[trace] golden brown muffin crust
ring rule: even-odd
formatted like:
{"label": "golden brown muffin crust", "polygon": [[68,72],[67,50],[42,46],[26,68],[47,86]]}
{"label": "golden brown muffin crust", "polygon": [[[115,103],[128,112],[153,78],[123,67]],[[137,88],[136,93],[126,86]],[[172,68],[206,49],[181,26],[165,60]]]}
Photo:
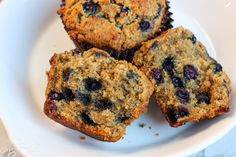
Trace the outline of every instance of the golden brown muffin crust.
{"label": "golden brown muffin crust", "polygon": [[58,12],[61,17],[64,24],[68,33],[72,39],[79,43],[82,42],[87,42],[97,47],[107,47],[118,51],[133,48],[140,45],[144,41],[153,36],[157,33],[161,31],[166,23],[170,22],[168,17],[170,14],[168,10],[169,8],[167,4],[166,0],[65,0]]}

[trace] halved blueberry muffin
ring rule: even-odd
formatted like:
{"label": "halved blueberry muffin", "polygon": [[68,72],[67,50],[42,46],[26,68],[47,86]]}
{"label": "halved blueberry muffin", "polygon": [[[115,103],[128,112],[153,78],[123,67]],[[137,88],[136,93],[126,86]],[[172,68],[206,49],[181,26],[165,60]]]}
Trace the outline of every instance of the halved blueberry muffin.
{"label": "halved blueberry muffin", "polygon": [[188,30],[181,27],[171,29],[155,39],[145,42],[139,51],[134,55],[133,63],[148,76],[154,85],[154,93],[156,101],[171,126],[176,127],[190,121],[198,121],[202,119],[215,117],[229,111],[229,95],[231,91],[230,85],[230,81],[220,64],[209,56],[206,49],[200,41],[198,41],[194,34]]}
{"label": "halved blueberry muffin", "polygon": [[171,22],[173,21],[170,17],[172,13],[170,13],[168,3],[164,0],[94,0],[64,0],[58,12],[61,17],[67,31],[70,36],[77,46],[82,47],[82,49],[86,50],[92,47],[96,47],[101,48],[109,52],[114,58],[121,59],[131,58],[134,52],[141,44],[144,41],[167,29],[172,27]]}
{"label": "halved blueberry muffin", "polygon": [[151,83],[142,72],[137,69],[136,67],[125,61],[118,61],[111,57],[107,52],[94,48],[79,54],[77,50],[68,51],[60,54],[56,54],[50,59],[51,67],[47,74],[48,74],[48,82],[46,92],[46,96],[47,98],[44,107],[44,111],[47,116],[61,124],[68,127],[82,132],[97,139],[105,141],[118,141],[125,133],[125,129],[133,120],[146,111],[150,96],[153,92],[153,87]]}

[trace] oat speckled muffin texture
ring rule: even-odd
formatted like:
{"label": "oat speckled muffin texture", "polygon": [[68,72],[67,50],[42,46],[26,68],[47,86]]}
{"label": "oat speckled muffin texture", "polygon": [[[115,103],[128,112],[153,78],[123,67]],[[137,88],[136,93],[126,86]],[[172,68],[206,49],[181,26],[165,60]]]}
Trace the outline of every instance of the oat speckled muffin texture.
{"label": "oat speckled muffin texture", "polygon": [[153,84],[148,80],[144,74],[131,64],[124,61],[118,61],[111,57],[105,51],[94,48],[80,54],[76,49],[74,50],[54,55],[50,60],[51,66],[50,70],[48,72],[48,82],[46,92],[46,96],[47,98],[44,107],[44,111],[47,116],[63,125],[80,131],[90,136],[100,140],[113,142],[119,140],[125,133],[125,128],[142,113],[146,111],[149,98],[153,91]]}
{"label": "oat speckled muffin texture", "polygon": [[140,45],[144,41],[153,36],[164,29],[172,27],[171,23],[172,19],[168,17],[172,14],[168,11],[169,7],[167,4],[166,0],[65,0],[58,11],[58,12],[61,17],[67,31],[71,38],[78,43],[84,43],[92,45],[96,47],[112,49],[117,51],[121,51],[134,48]]}
{"label": "oat speckled muffin texture", "polygon": [[193,33],[183,27],[179,27],[167,31],[155,39],[145,42],[139,51],[134,55],[133,63],[145,73],[150,79],[154,85],[154,93],[156,101],[171,126],[176,127],[190,121],[198,121],[202,119],[215,117],[229,111],[229,95],[231,91],[229,78],[223,70],[220,64],[209,56],[206,49],[202,43],[198,41]]}

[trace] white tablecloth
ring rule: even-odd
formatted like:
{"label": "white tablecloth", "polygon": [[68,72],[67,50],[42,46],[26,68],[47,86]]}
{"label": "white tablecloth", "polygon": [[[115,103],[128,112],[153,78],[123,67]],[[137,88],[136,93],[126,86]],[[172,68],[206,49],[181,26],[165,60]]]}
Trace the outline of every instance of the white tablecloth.
{"label": "white tablecloth", "polygon": [[[210,146],[204,150],[198,153],[191,156],[192,157],[235,157],[236,155],[235,143],[236,139],[236,128],[235,128],[222,139],[214,144]],[[5,130],[0,120],[0,157],[21,157],[21,155],[16,151],[7,137],[6,131]]]}

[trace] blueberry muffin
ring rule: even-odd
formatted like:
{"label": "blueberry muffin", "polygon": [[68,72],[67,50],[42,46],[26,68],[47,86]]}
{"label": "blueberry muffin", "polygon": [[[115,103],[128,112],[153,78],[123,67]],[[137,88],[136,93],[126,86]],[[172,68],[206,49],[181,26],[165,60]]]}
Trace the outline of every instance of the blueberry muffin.
{"label": "blueberry muffin", "polygon": [[[152,37],[156,34],[171,27],[172,20],[170,17],[172,13],[168,12],[169,7],[166,0],[64,0],[58,13],[61,17],[67,31],[70,36],[75,43],[84,49],[88,49],[92,47],[96,47],[101,48],[110,52],[111,51],[116,58],[116,53],[125,51],[126,52],[132,53],[134,49],[141,45],[141,41],[142,42]],[[117,58],[122,58],[122,56],[117,56]]]}
{"label": "blueberry muffin", "polygon": [[46,92],[46,101],[44,105],[44,111],[47,116],[59,123],[70,128],[80,131],[92,137],[100,140],[113,142],[119,140],[125,133],[125,129],[133,120],[146,111],[150,96],[153,92],[153,85],[141,71],[131,64],[124,61],[118,61],[109,56],[107,52],[94,48],[79,54],[77,50],[75,50],[54,55],[50,61],[51,67],[47,74],[48,74],[48,82]]}
{"label": "blueberry muffin", "polygon": [[169,30],[155,39],[145,42],[139,51],[134,55],[133,63],[145,73],[150,79],[154,85],[154,93],[157,104],[159,105],[164,115],[172,127],[177,127],[189,121],[198,121],[202,119],[215,117],[229,111],[229,95],[231,90],[230,85],[230,81],[225,72],[223,72],[222,66],[215,60],[209,56],[206,49],[201,42],[198,41],[192,32],[182,27]]}

